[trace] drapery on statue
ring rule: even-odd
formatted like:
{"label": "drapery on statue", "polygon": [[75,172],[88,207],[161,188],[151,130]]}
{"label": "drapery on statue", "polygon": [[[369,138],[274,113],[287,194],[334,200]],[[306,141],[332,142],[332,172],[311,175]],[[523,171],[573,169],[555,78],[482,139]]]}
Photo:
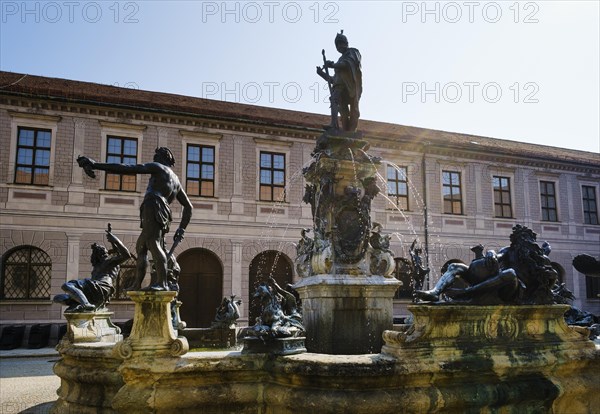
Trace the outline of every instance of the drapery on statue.
{"label": "drapery on statue", "polygon": [[[425,301],[438,301],[443,293],[453,301],[484,305],[501,304],[551,304],[556,302],[552,290],[559,276],[547,256],[552,248],[545,242],[541,248],[536,242],[536,233],[525,226],[515,225],[510,237],[511,245],[503,248],[497,253],[491,250],[472,261],[470,265],[462,263],[453,263],[448,266],[448,270],[443,274],[433,289],[425,291],[415,290],[415,297]],[[462,279],[469,286],[459,289],[451,287],[458,278]]]}
{"label": "drapery on statue", "polygon": [[[169,290],[167,279],[167,258],[184,237],[185,230],[191,218],[193,207],[178,178],[172,170],[175,160],[171,151],[165,147],[156,148],[153,162],[134,165],[99,163],[87,157],[81,156],[76,160],[89,177],[95,178],[94,170],[100,170],[120,174],[149,174],[150,178],[144,199],[140,207],[140,215],[142,231],[136,243],[137,263],[137,278],[132,290],[140,290],[148,265],[148,251],[150,251],[156,267],[157,279],[146,289],[157,291],[164,291]],[[169,230],[169,226],[172,220],[170,205],[175,197],[183,207],[182,217],[179,227],[174,235],[174,243],[170,252],[166,252],[164,237]]]}
{"label": "drapery on statue", "polygon": [[95,243],[91,246],[92,250],[91,258],[90,258],[92,266],[91,278],[87,278],[83,280],[71,280],[63,284],[61,288],[66,293],[57,295],[53,298],[54,302],[69,306],[64,312],[90,312],[101,309],[108,303],[110,298],[114,292],[113,282],[118,275],[122,263],[132,256],[120,240],[112,234],[110,223],[106,232],[106,236],[108,240],[112,245],[112,254],[103,246]]}
{"label": "drapery on statue", "polygon": [[[323,67],[317,67],[317,72],[322,78],[328,82],[330,91],[331,113],[331,123],[328,129],[340,130],[338,119],[339,112],[342,126],[341,130],[351,132],[356,131],[360,114],[359,109],[359,102],[362,92],[361,54],[357,49],[349,47],[348,41],[342,30],[335,38],[335,45],[338,52],[342,54],[337,62],[326,60],[324,49],[322,52],[324,63]],[[334,76],[330,76],[328,68],[334,68]]]}

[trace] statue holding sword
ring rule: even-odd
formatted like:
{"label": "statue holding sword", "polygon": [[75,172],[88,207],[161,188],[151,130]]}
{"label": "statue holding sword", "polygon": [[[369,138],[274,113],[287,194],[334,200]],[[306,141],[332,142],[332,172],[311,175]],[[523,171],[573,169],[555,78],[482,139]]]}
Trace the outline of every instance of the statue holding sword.
{"label": "statue holding sword", "polygon": [[[88,176],[95,178],[94,170],[100,170],[120,174],[149,174],[150,178],[143,202],[140,207],[140,226],[142,230],[136,244],[137,262],[137,277],[132,290],[140,290],[148,265],[148,250],[152,254],[157,277],[146,290],[165,291],[169,290],[167,275],[168,258],[172,255],[175,248],[183,239],[186,228],[191,218],[193,207],[178,178],[172,169],[175,163],[174,157],[171,151],[165,147],[156,148],[153,162],[134,165],[103,163],[99,163],[87,157],[81,156],[77,159],[79,166],[83,168]],[[181,222],[174,236],[174,243],[168,253],[165,247],[165,236],[168,232],[172,217],[170,205],[175,198],[183,207]]]}
{"label": "statue holding sword", "polygon": [[[350,132],[356,131],[360,114],[359,109],[359,102],[362,92],[361,54],[357,49],[348,47],[348,41],[342,30],[335,38],[335,44],[336,48],[341,55],[337,62],[330,61],[325,58],[325,51],[322,49],[323,60],[324,62],[323,67],[317,67],[317,73],[328,82],[330,91],[331,113],[331,123],[327,129],[340,130]],[[333,77],[329,73],[329,68],[334,68],[334,73]],[[338,112],[341,119],[341,129],[338,119]]]}

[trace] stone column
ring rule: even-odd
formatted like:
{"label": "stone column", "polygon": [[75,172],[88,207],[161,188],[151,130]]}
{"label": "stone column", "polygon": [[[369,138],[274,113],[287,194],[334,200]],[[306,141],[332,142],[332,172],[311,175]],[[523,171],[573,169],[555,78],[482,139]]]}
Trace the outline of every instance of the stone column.
{"label": "stone column", "polygon": [[78,156],[84,153],[86,121],[86,119],[76,118],[74,120],[74,138],[72,158],[72,169],[71,182],[68,187],[68,205],[84,205],[84,200],[83,173],[83,169],[79,167],[76,160]]}
{"label": "stone column", "polygon": [[81,233],[70,233],[70,231],[67,235],[67,264],[66,269],[65,282],[70,279],[79,279],[79,259],[80,243]]}
{"label": "stone column", "polygon": [[231,273],[232,277],[231,282],[231,293],[237,295],[241,295],[242,291],[242,241],[233,240],[231,241],[232,249],[232,254]]}
{"label": "stone column", "polygon": [[231,199],[231,214],[238,215],[244,214],[243,184],[243,142],[241,137],[235,136],[233,138],[233,167],[234,171],[233,182],[233,193]]}
{"label": "stone column", "polygon": [[168,136],[169,128],[162,127],[158,127],[157,129],[158,137],[158,147],[168,147]]}

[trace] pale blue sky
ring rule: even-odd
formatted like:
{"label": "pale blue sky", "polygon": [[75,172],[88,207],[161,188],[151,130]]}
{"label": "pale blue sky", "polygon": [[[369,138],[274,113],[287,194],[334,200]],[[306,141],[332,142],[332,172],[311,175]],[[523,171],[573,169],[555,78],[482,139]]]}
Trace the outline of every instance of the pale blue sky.
{"label": "pale blue sky", "polygon": [[252,2],[79,1],[29,2],[1,0],[0,5],[0,68],[4,70],[102,83],[311,112],[328,114],[326,86],[315,73],[315,66],[322,63],[321,48],[332,61],[339,57],[332,43],[336,33],[343,28],[352,46],[359,48],[363,57],[364,94],[361,103],[361,118],[590,151],[600,152],[599,108],[599,1],[547,1],[365,2],[361,1],[313,2],[264,1]]}

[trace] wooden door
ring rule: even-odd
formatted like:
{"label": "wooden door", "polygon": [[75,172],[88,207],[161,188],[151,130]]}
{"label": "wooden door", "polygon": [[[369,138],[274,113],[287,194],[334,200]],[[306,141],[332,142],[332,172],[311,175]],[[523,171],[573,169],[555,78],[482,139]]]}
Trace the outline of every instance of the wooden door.
{"label": "wooden door", "polygon": [[218,307],[223,297],[223,269],[219,258],[208,250],[199,248],[185,251],[177,259],[181,269],[179,282],[180,288],[179,299],[182,303],[180,310],[181,319],[187,323],[187,327],[194,328],[209,327],[214,319]]}

